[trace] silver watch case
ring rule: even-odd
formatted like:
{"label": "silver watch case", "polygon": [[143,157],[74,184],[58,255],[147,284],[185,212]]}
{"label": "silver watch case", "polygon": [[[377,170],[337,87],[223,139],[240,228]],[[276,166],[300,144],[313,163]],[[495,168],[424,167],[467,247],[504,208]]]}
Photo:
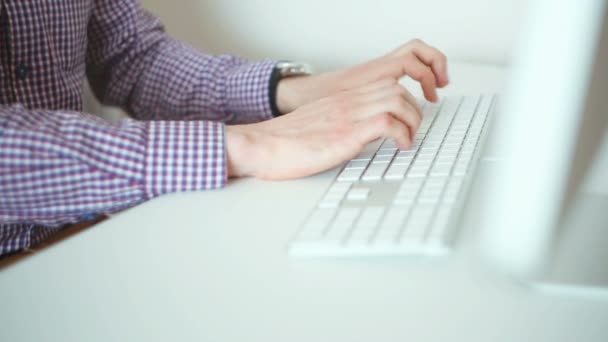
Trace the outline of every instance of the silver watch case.
{"label": "silver watch case", "polygon": [[297,76],[312,75],[313,73],[312,67],[308,64],[304,63],[288,61],[281,61],[276,64],[276,68],[278,69],[282,78]]}

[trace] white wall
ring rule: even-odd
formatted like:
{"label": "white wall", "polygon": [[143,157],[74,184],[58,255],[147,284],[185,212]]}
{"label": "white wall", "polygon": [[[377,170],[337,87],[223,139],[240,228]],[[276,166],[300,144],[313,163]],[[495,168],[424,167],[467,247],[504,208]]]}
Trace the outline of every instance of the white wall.
{"label": "white wall", "polygon": [[525,8],[526,0],[426,0],[422,1],[406,0],[252,0],[141,0],[143,5],[161,18],[171,34],[209,52],[220,53],[228,52],[251,58],[268,57],[309,61],[321,70],[355,63],[384,53],[413,37],[421,38],[443,49],[451,59],[492,63],[504,63],[509,61],[509,52],[518,28],[519,19]]}

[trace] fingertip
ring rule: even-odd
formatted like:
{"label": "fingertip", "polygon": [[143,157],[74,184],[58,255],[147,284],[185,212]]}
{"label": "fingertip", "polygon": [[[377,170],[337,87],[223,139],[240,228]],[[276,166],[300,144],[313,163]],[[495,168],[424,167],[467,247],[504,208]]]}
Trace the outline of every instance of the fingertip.
{"label": "fingertip", "polygon": [[411,147],[411,142],[409,139],[403,142],[396,142],[399,149],[400,150],[409,150]]}
{"label": "fingertip", "polygon": [[433,93],[426,96],[425,96],[427,100],[433,103],[437,103],[439,99],[437,94],[435,93]]}
{"label": "fingertip", "polygon": [[447,67],[446,70],[444,72],[443,78],[444,86],[446,86],[450,83],[450,79],[449,74],[447,70]]}

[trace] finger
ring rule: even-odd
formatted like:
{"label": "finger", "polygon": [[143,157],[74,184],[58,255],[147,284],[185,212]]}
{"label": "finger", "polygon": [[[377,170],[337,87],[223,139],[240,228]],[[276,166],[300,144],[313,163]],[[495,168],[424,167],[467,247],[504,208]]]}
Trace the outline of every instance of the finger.
{"label": "finger", "polygon": [[392,138],[396,141],[397,145],[400,149],[408,149],[411,145],[411,140],[409,130],[404,124],[389,113],[382,113],[361,121],[355,125],[355,129],[352,131],[359,143],[364,145],[369,143],[380,137]]}
{"label": "finger", "polygon": [[388,106],[388,112],[392,114],[399,120],[405,124],[409,129],[410,136],[414,137],[416,133],[420,126],[422,119],[416,108],[410,102],[404,101],[402,97],[396,98],[388,98],[384,100]]}
{"label": "finger", "polygon": [[362,103],[369,103],[397,96],[400,96],[412,106],[416,114],[422,119],[423,112],[415,98],[405,87],[399,84],[394,85],[389,87],[378,89],[378,90],[361,95],[359,99]]}
{"label": "finger", "polygon": [[415,46],[412,51],[420,60],[428,66],[430,66],[435,76],[439,87],[445,87],[449,82],[447,67],[447,58],[442,52],[435,48],[426,44],[422,43]]}
{"label": "finger", "polygon": [[394,78],[387,77],[360,87],[358,88],[353,89],[353,91],[360,94],[364,94],[377,91],[376,90],[389,88],[393,86],[398,85],[398,80]]}
{"label": "finger", "polygon": [[413,54],[405,56],[402,65],[403,73],[409,76],[420,83],[425,97],[428,100],[435,103],[438,99],[436,88],[437,86],[435,76],[430,67],[425,64]]}
{"label": "finger", "polygon": [[407,126],[410,132],[410,136],[414,136],[421,123],[421,118],[414,106],[399,95],[393,95],[388,97],[382,98],[374,102],[369,103],[364,106],[362,119],[376,115],[379,113],[385,113],[387,112],[393,115],[397,119]]}

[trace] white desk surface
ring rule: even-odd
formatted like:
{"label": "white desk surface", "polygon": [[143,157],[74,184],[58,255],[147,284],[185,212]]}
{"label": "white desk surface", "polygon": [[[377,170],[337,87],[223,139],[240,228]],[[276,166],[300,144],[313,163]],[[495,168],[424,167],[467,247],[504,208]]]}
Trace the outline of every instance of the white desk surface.
{"label": "white desk surface", "polygon": [[[398,258],[302,259],[290,258],[286,253],[286,243],[336,172],[331,171],[315,177],[289,182],[264,182],[248,179],[235,181],[223,190],[200,193],[168,195],[134,208],[0,272],[0,341],[264,341],[537,341],[608,341],[608,301],[541,295],[483,268],[474,252],[477,214],[475,210],[476,188],[463,219],[463,229],[452,257],[430,261]],[[487,66],[452,65],[452,85],[444,94],[502,90],[505,70]]]}

